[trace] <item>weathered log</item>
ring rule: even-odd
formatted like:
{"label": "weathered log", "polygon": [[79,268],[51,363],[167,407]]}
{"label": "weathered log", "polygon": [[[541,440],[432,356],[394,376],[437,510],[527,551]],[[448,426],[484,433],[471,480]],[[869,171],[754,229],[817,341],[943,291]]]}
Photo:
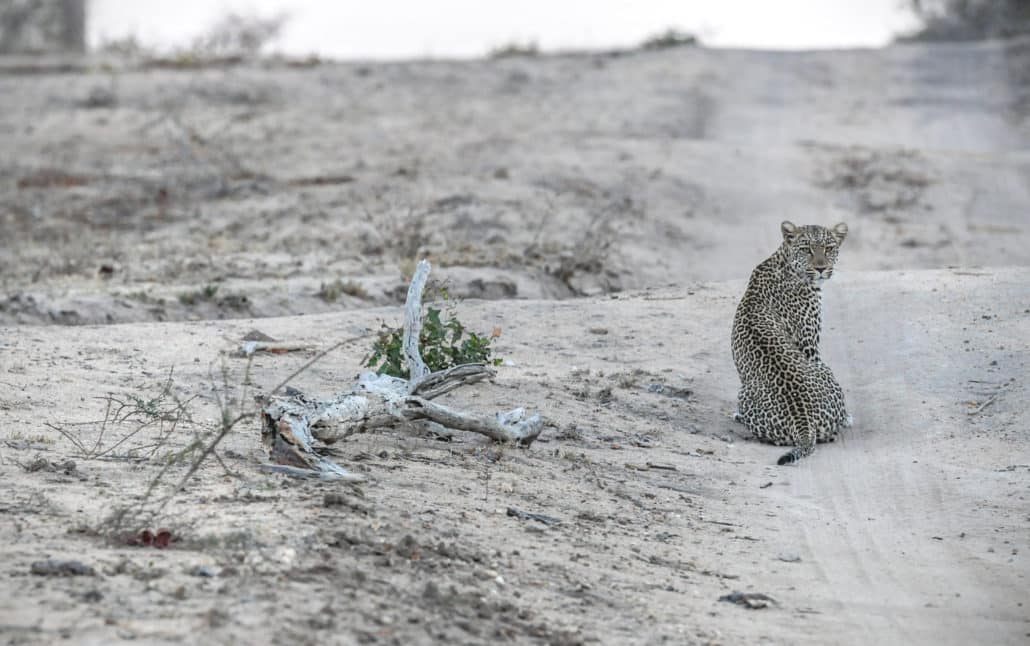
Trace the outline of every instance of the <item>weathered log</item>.
{"label": "weathered log", "polygon": [[522,407],[490,416],[462,411],[430,401],[452,390],[495,376],[495,370],[482,363],[466,364],[431,373],[422,359],[418,343],[421,327],[421,298],[430,269],[428,261],[421,261],[418,266],[409,288],[405,311],[403,346],[411,377],[407,380],[368,372],[362,373],[354,386],[344,393],[328,398],[311,398],[291,389],[283,396],[268,397],[262,402],[263,438],[274,464],[265,465],[265,469],[299,476],[360,481],[364,476],[349,471],[320,455],[327,446],[351,435],[408,422],[420,421],[431,429],[461,430],[482,434],[494,440],[528,446],[539,436],[544,423],[538,414],[527,415]]}

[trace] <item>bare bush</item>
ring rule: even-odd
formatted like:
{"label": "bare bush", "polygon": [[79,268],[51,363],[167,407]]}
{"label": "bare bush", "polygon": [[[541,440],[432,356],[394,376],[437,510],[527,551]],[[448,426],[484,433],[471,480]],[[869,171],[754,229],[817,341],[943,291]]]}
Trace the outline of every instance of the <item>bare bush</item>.
{"label": "bare bush", "polygon": [[189,49],[190,53],[200,58],[252,58],[261,54],[281,33],[289,18],[288,14],[280,13],[267,17],[230,12],[221,18],[205,33],[195,39]]}
{"label": "bare bush", "polygon": [[[160,469],[134,501],[115,507],[96,531],[120,541],[152,525],[155,521],[164,517],[164,511],[176,495],[180,493],[208,458],[215,460],[228,475],[237,476],[225,464],[218,451],[220,444],[239,424],[255,416],[254,404],[249,395],[251,364],[249,360],[240,384],[231,383],[228,367],[223,363],[220,373],[221,384],[213,379],[212,391],[219,415],[214,423],[195,423],[191,404],[195,397],[183,401],[173,394],[174,385],[170,375],[157,396],[152,398],[130,395],[125,398],[108,397],[100,433],[95,447],[89,447],[73,438],[66,428],[52,426],[73,443],[85,457],[101,458],[144,431],[149,431],[151,442],[143,447],[151,450],[139,458],[161,464]],[[112,425],[123,430],[119,440],[103,451],[96,449],[103,446],[104,431]],[[176,478],[174,472],[185,467],[186,473]],[[163,448],[168,449],[162,454],[156,453]],[[132,455],[138,455],[139,446]]]}
{"label": "bare bush", "polygon": [[[89,422],[57,425],[46,422],[46,426],[58,432],[74,445],[79,457],[85,459],[111,459],[144,460],[153,458],[178,435],[194,426],[190,405],[195,396],[184,399],[175,394],[171,374],[154,395],[150,396],[140,393],[130,393],[126,395],[109,394],[98,399],[104,402],[104,414],[102,419]],[[83,431],[90,437],[96,437],[95,441],[84,440]]]}
{"label": "bare bush", "polygon": [[696,35],[673,28],[670,28],[662,32],[654,35],[646,39],[641,43],[640,48],[646,50],[661,50],[678,47],[691,46],[695,46],[700,44],[700,40]]}
{"label": "bare bush", "polygon": [[514,42],[507,43],[493,48],[488,54],[490,58],[497,59],[523,57],[537,57],[540,53],[539,47],[536,42],[530,41],[524,43]]}

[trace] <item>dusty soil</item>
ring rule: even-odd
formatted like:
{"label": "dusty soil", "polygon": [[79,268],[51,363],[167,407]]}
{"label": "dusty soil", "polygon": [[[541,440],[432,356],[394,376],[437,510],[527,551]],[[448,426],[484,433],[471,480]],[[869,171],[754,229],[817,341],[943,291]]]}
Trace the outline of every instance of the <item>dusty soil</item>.
{"label": "dusty soil", "polygon": [[459,63],[327,64],[298,69],[282,65],[165,69],[100,60],[79,74],[0,74],[0,222],[3,232],[0,323],[94,323],[301,314],[396,302],[416,256],[431,258],[459,295],[492,299],[565,297],[677,283],[741,278],[777,244],[780,219],[851,224],[850,270],[1030,265],[1030,155],[1030,77],[1030,42],[798,54],[684,49]]}
{"label": "dusty soil", "polygon": [[[208,363],[254,325],[279,338],[316,344],[372,326],[394,309],[262,320],[65,328],[7,328],[4,333],[6,430],[3,553],[8,584],[0,601],[5,632],[12,643],[45,643],[63,635],[80,642],[108,643],[112,638],[177,641],[201,631],[219,643],[273,637],[275,642],[483,643],[505,638],[556,643],[756,643],[970,643],[1022,643],[1029,632],[1027,524],[1030,441],[1023,418],[1028,399],[1030,269],[844,274],[827,291],[826,356],[837,369],[858,421],[841,443],[823,446],[796,468],[774,467],[778,448],[745,441],[730,416],[736,387],[725,330],[742,282],[570,301],[522,301],[514,308],[484,301],[466,306],[470,323],[506,329],[499,351],[519,365],[502,368],[496,383],[457,394],[452,402],[487,412],[529,403],[554,425],[528,450],[492,446],[471,435],[447,444],[401,432],[358,437],[340,447],[340,463],[365,471],[372,481],[357,491],[337,484],[300,483],[255,471],[263,455],[257,426],[245,423],[225,441],[225,468],[211,462],[174,502],[165,521],[181,540],[166,550],[110,544],[92,534],[112,508],[138,500],[163,461],[83,460],[46,422],[95,438],[95,426],[70,426],[104,416],[97,394],[146,392],[172,368],[179,396],[197,396],[197,430],[213,425],[212,389],[222,387]],[[352,376],[362,349],[348,346],[300,377],[296,385],[307,392],[332,393]],[[305,360],[306,356],[262,357],[250,367],[255,389],[266,391]],[[76,558],[97,569],[96,577],[54,578],[31,575],[31,563],[46,558]],[[717,601],[732,591],[767,593],[778,605],[752,611]],[[559,518],[554,527],[506,516],[508,506]],[[227,359],[231,394],[241,397],[245,360]],[[165,455],[193,438],[183,430],[158,455]],[[39,457],[58,466],[25,471]],[[186,468],[179,465],[163,479],[176,483]],[[109,445],[132,426],[110,430]]]}
{"label": "dusty soil", "polygon": [[[1030,400],[1030,170],[1026,45],[986,44],[804,54],[687,50],[458,63],[233,67],[195,70],[94,66],[59,74],[0,64],[0,223],[3,227],[0,350],[0,469],[2,476],[0,635],[6,643],[497,643],[1025,643],[1030,636],[1030,440],[1024,413]],[[149,529],[172,531],[167,549],[137,544],[112,529],[112,511],[172,492],[226,407],[243,410],[322,348],[397,320],[400,289],[416,255],[428,255],[464,301],[459,311],[473,329],[502,328],[498,379],[447,396],[456,405],[488,412],[523,405],[541,412],[550,425],[530,448],[501,447],[465,434],[445,443],[404,430],[350,438],[334,458],[370,478],[362,487],[286,479],[257,469],[265,457],[256,421],[242,420]],[[791,469],[773,466],[780,450],[750,441],[731,419],[737,383],[729,353],[729,324],[748,271],[775,247],[782,219],[851,225],[838,270],[825,292],[824,353],[842,383],[857,422],[847,435]],[[333,351],[292,385],[317,395],[347,387],[369,347],[366,338]],[[310,350],[245,360],[231,354],[254,328]],[[141,416],[103,426],[109,393]],[[756,610],[718,600],[734,592],[765,594]],[[551,523],[508,516],[509,507],[554,518]],[[171,426],[176,399],[192,413]]]}

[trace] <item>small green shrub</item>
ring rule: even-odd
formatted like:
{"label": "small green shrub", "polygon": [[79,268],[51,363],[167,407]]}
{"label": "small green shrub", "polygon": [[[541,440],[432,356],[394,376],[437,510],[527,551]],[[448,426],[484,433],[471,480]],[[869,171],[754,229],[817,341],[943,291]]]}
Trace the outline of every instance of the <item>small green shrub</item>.
{"label": "small green shrub", "polygon": [[183,292],[178,295],[178,299],[182,304],[191,306],[203,301],[209,301],[213,299],[218,290],[218,285],[208,284],[203,287],[193,291]]}
{"label": "small green shrub", "polygon": [[[422,358],[432,372],[467,363],[488,363],[498,366],[502,360],[498,358],[491,358],[492,351],[491,342],[501,334],[498,328],[489,336],[482,336],[470,331],[457,319],[453,306],[449,307],[445,311],[429,305],[424,312],[419,346]],[[364,363],[366,367],[374,368],[377,373],[407,379],[410,375],[408,366],[404,365],[403,352],[403,328],[393,328],[384,323],[377,339],[373,345],[371,353]]]}
{"label": "small green shrub", "polygon": [[338,278],[335,281],[327,283],[321,283],[317,296],[328,303],[336,302],[341,295],[345,294],[364,299],[369,297],[368,293],[361,284],[353,280],[349,280],[345,282]]}
{"label": "small green shrub", "polygon": [[498,59],[522,57],[535,57],[539,56],[540,52],[538,45],[532,41],[524,43],[512,42],[491,49],[488,56],[493,59]]}

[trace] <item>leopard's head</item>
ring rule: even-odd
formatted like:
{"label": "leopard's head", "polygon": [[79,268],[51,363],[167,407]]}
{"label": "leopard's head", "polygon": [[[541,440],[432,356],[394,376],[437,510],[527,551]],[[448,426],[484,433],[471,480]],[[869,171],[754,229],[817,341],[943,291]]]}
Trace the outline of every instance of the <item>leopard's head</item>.
{"label": "leopard's head", "polygon": [[831,277],[838,255],[839,248],[847,234],[848,229],[846,224],[840,223],[829,229],[816,225],[798,226],[786,220],[780,225],[784,240],[783,247],[788,267],[792,270],[804,281],[817,288]]}

